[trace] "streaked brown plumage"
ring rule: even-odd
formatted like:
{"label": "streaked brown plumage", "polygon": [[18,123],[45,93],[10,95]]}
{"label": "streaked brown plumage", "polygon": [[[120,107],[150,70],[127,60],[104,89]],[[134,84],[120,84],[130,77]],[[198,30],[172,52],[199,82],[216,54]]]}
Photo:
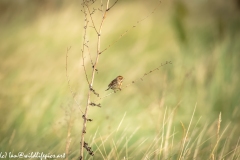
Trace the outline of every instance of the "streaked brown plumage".
{"label": "streaked brown plumage", "polygon": [[121,76],[116,77],[113,81],[112,79],[111,83],[108,85],[108,89],[106,91],[110,89],[114,90],[115,93],[118,89],[119,90],[121,91],[122,81],[123,83],[123,77]]}

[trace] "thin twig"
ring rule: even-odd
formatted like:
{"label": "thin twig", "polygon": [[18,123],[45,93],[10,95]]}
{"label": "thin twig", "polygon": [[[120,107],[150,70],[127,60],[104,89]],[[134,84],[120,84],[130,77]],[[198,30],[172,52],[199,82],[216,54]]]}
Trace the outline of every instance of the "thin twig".
{"label": "thin twig", "polygon": [[106,12],[108,10],[109,2],[109,0],[107,0],[107,4],[106,9],[107,7]]}
{"label": "thin twig", "polygon": [[[84,159],[83,158],[83,155],[84,141],[85,143],[84,139],[84,135],[86,132],[86,124],[87,120],[86,116],[88,108],[88,107],[90,100],[90,83],[89,82],[87,77],[86,77],[87,79],[86,79],[89,85],[89,86],[88,99],[86,107],[85,112],[82,117],[86,117],[84,118],[83,119],[82,133],[81,137],[80,146],[80,160]],[[88,4],[85,4],[85,0],[83,0],[83,11],[85,16],[84,20],[86,23],[87,19],[87,15],[86,10],[84,6]],[[82,55],[83,55],[84,50],[85,36],[86,32],[86,28],[84,28],[85,32],[84,33],[83,44]],[[83,58],[83,63],[84,61],[84,56],[81,57]],[[83,65],[84,67],[84,71],[85,69],[85,65]]]}
{"label": "thin twig", "polygon": [[93,26],[93,27],[95,30],[97,34],[99,34],[96,28],[93,20],[92,15],[90,12],[90,10],[88,6],[88,5],[85,4],[86,8],[87,6],[88,12],[89,13]]}
{"label": "thin twig", "polygon": [[[161,1],[159,1],[158,5],[153,9],[151,13],[150,13],[142,19],[136,22],[136,24],[132,26],[132,27],[128,29],[122,34],[117,38],[119,39],[117,39],[110,44],[107,46],[109,47],[107,47],[100,52],[101,55],[104,51],[105,51],[109,49],[109,48],[115,44],[124,36],[131,30],[136,27],[138,26],[136,25],[140,25],[138,24],[148,18],[151,14],[153,14],[160,5]],[[114,6],[116,2],[115,1],[114,5],[109,8],[110,10],[110,8]],[[108,10],[108,9],[106,10],[107,12]]]}
{"label": "thin twig", "polygon": [[103,10],[103,1],[101,0],[101,7],[102,17],[104,15]]}
{"label": "thin twig", "polygon": [[90,50],[88,46],[86,46],[88,50],[89,55],[92,67],[93,67],[93,63],[92,58],[90,52]]}
{"label": "thin twig", "polygon": [[68,75],[68,55],[70,48],[71,50],[71,45],[68,49],[67,47],[66,60],[66,76],[68,84],[68,86],[72,95],[73,99],[77,105],[78,105],[81,112],[83,113],[83,112],[80,107],[80,105],[75,98],[74,93],[70,84],[70,79]]}
{"label": "thin twig", "polygon": [[82,51],[81,49],[82,53],[82,65],[84,69],[84,74],[85,72],[86,79],[88,83],[88,85],[90,85],[89,80],[88,78],[86,69],[84,61],[85,57],[84,56],[85,43],[86,39],[86,32],[88,24],[88,20],[87,22],[86,17],[85,15],[85,23],[86,23],[84,27],[84,33],[83,40]]}
{"label": "thin twig", "polygon": [[117,0],[116,0],[114,4],[105,11],[108,11],[119,1]]}
{"label": "thin twig", "polygon": [[[126,88],[133,84],[134,84],[140,81],[143,81],[144,77],[148,75],[149,74],[153,73],[155,71],[160,70],[158,69],[168,64],[172,64],[172,62],[171,61],[167,61],[163,64],[162,62],[161,65],[154,69],[146,73],[140,78],[137,80],[133,81],[130,83],[124,86],[123,88]],[[116,92],[110,92],[110,93],[104,96],[99,98],[99,100],[107,97],[113,94],[114,93]]]}

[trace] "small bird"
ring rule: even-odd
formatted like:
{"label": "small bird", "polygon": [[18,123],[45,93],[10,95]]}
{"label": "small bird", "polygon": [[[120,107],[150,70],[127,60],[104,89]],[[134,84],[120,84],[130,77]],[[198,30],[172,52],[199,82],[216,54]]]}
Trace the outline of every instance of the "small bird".
{"label": "small bird", "polygon": [[123,77],[121,76],[116,77],[113,81],[112,79],[111,83],[108,85],[108,89],[106,91],[110,89],[114,90],[115,94],[117,90],[120,90],[121,92],[122,81],[123,83]]}

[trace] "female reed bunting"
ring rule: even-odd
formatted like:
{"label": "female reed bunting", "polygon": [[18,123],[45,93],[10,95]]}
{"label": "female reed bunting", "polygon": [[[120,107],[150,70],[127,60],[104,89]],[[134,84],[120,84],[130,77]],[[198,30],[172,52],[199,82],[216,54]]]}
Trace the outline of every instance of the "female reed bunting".
{"label": "female reed bunting", "polygon": [[123,83],[123,77],[121,76],[116,77],[113,81],[112,79],[111,83],[108,85],[108,89],[106,91],[110,89],[114,90],[115,94],[117,90],[120,90],[121,92],[122,81]]}

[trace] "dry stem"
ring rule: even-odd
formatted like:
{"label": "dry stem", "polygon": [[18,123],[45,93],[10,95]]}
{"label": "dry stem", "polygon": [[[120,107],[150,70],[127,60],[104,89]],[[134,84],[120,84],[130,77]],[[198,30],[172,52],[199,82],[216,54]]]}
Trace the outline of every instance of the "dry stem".
{"label": "dry stem", "polygon": [[[115,6],[118,1],[119,0],[116,0],[109,8],[109,0],[107,0],[106,6],[106,10],[104,12],[103,8],[103,4],[102,0],[101,1],[101,10],[103,14],[102,15],[102,20],[100,24],[99,29],[97,29],[96,25],[94,22],[92,15],[93,14],[95,10],[92,12],[91,12],[89,7],[90,5],[88,0],[83,0],[83,5],[82,3],[83,8],[83,12],[85,17],[84,21],[85,21],[83,41],[82,50],[82,60],[84,71],[89,87],[87,98],[87,102],[86,106],[85,111],[82,116],[83,120],[82,132],[80,144],[80,160],[83,159],[83,152],[84,148],[86,148],[87,144],[84,140],[84,136],[86,132],[86,127],[88,119],[89,120],[87,115],[88,115],[89,106],[91,106],[91,104],[96,104],[91,102],[91,93],[92,91],[95,95],[99,96],[95,91],[93,88],[93,84],[95,76],[95,74],[97,71],[96,67],[98,63],[99,57],[100,54],[105,51],[111,46],[114,44],[128,32],[130,30],[128,30],[115,41],[102,51],[100,51],[101,35],[101,34],[103,23],[106,17],[107,12]],[[93,63],[91,59],[92,67],[91,81],[90,79],[89,81],[87,74],[86,69],[84,62],[84,49],[86,46],[89,50],[87,43],[85,43],[86,41],[86,30],[88,26],[88,13],[91,20],[93,27],[97,34],[97,50],[95,62]],[[150,14],[154,13],[154,12],[159,5],[151,12],[151,13],[141,20],[136,22],[138,23],[137,24],[146,19]],[[136,27],[135,24],[132,28]],[[92,1],[93,4],[96,1]],[[93,155],[93,153],[91,152],[92,154],[90,155]],[[141,78],[142,79],[145,75]]]}
{"label": "dry stem", "polygon": [[[84,5],[85,6],[87,6],[89,14],[91,18],[93,25],[98,37],[97,40],[97,53],[95,62],[93,66],[92,75],[91,80],[89,84],[89,88],[87,102],[84,115],[83,116],[83,123],[81,139],[80,146],[80,159],[83,159],[83,157],[84,141],[84,136],[86,132],[86,127],[88,119],[87,116],[90,103],[91,105],[90,97],[92,90],[95,74],[97,70],[96,71],[96,67],[98,63],[100,52],[101,34],[103,23],[105,19],[107,11],[108,11],[108,5],[106,11],[104,12],[100,26],[98,32],[93,21],[87,2],[83,1],[83,7],[84,13],[86,13]],[[84,47],[85,39],[85,35],[84,34],[83,49]],[[86,78],[89,83],[86,73],[87,72],[85,72]],[[85,71],[85,67],[84,63],[83,63],[84,69]],[[84,48],[82,51],[83,54],[84,50]],[[84,56],[83,58],[83,62],[84,62]],[[85,28],[85,32],[86,34],[86,30]],[[86,19],[85,20],[86,22]]]}

